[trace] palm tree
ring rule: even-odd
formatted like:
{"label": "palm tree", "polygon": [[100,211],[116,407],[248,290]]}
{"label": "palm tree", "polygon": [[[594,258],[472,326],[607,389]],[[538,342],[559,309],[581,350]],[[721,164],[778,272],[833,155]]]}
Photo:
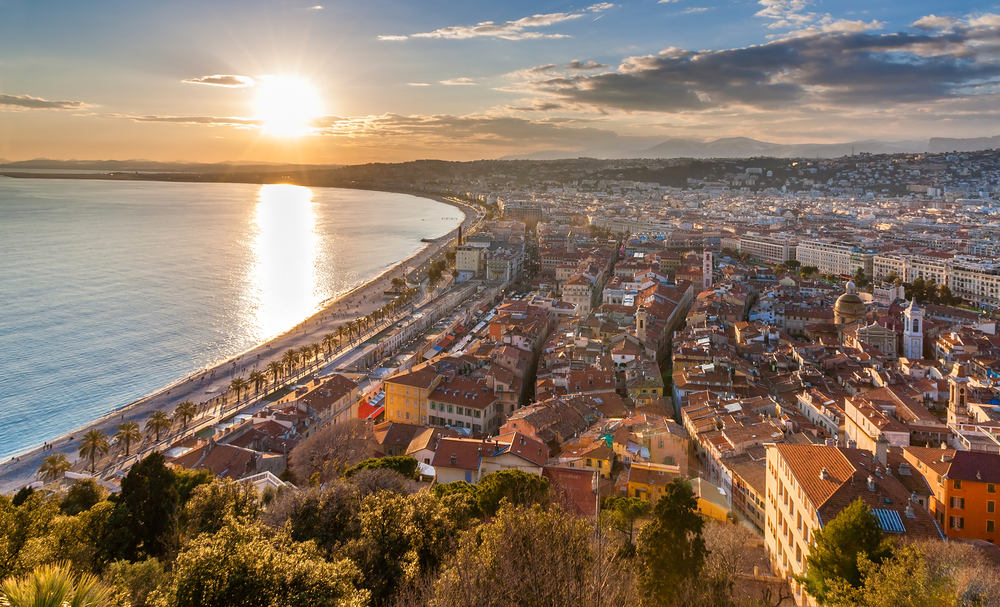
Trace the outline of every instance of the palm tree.
{"label": "palm tree", "polygon": [[322,347],[319,343],[315,343],[311,346],[312,350],[313,359],[318,361],[321,350],[322,352]]}
{"label": "palm tree", "polygon": [[240,377],[235,377],[231,382],[229,388],[236,393],[236,400],[239,402],[241,394],[243,390],[249,388],[249,384],[244,378]]}
{"label": "palm tree", "polygon": [[260,371],[254,369],[248,376],[248,381],[252,383],[254,387],[255,393],[259,393],[263,384],[266,380],[266,375]]}
{"label": "palm tree", "polygon": [[282,372],[284,368],[281,362],[277,361],[271,361],[267,366],[267,371],[271,373],[273,378],[273,385],[278,383],[279,376]]}
{"label": "palm tree", "polygon": [[322,342],[326,348],[328,358],[332,353],[332,347],[335,337],[332,333],[324,335]]}
{"label": "palm tree", "polygon": [[303,346],[299,348],[299,353],[301,361],[303,366],[306,366],[312,354],[312,350],[311,346]]}
{"label": "palm tree", "polygon": [[358,327],[358,324],[356,320],[351,320],[346,323],[347,327],[348,336],[350,341],[354,341],[352,335]]}
{"label": "palm tree", "polygon": [[112,604],[112,592],[94,576],[82,573],[78,578],[73,574],[69,563],[52,563],[38,566],[25,576],[18,578],[9,578],[0,585],[0,605],[8,605],[12,607],[105,607]]}
{"label": "palm tree", "polygon": [[290,348],[283,354],[282,360],[287,367],[290,374],[298,363],[299,357],[295,350]]}
{"label": "palm tree", "polygon": [[343,341],[343,336],[345,332],[345,328],[344,324],[340,324],[337,329],[339,343]]}
{"label": "palm tree", "polygon": [[167,413],[161,410],[157,410],[150,414],[145,424],[145,432],[154,434],[157,442],[159,442],[161,433],[169,430],[172,424],[171,420]]}
{"label": "palm tree", "polygon": [[62,477],[65,473],[71,469],[71,465],[65,455],[60,453],[45,457],[39,468],[38,473],[39,478],[45,482],[52,482]]}
{"label": "palm tree", "polygon": [[174,412],[174,419],[181,422],[183,429],[187,429],[189,422],[196,416],[196,406],[190,401],[185,401],[178,404]]}
{"label": "palm tree", "polygon": [[91,474],[94,474],[95,470],[96,460],[109,452],[110,448],[107,435],[99,429],[94,429],[87,432],[81,441],[79,448],[79,452],[80,456],[90,461]]}
{"label": "palm tree", "polygon": [[124,446],[125,452],[125,456],[129,457],[130,447],[133,443],[140,441],[142,437],[139,425],[135,421],[131,421],[120,424],[114,437],[116,442],[120,445]]}

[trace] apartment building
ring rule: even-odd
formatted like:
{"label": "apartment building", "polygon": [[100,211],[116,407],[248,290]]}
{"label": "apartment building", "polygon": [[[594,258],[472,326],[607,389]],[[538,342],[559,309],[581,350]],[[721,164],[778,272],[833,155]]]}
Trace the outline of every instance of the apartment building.
{"label": "apartment building", "polygon": [[855,246],[826,242],[812,241],[814,242],[800,243],[796,246],[795,257],[803,266],[813,266],[823,273],[838,275],[854,275],[860,267],[865,274],[871,276],[873,272],[874,253],[865,251]]}
{"label": "apartment building", "polygon": [[891,475],[886,467],[868,452],[862,450],[828,446],[781,444],[770,444],[766,446],[767,477],[766,482],[765,545],[775,573],[788,579],[797,605],[816,605],[815,601],[793,578],[804,573],[815,532],[821,529],[846,507],[859,498],[868,505],[883,531],[890,536],[905,536],[909,538],[944,539],[932,516],[911,498],[911,494],[901,482]]}
{"label": "apartment building", "polygon": [[737,250],[747,254],[759,260],[775,264],[780,264],[796,258],[796,243],[790,240],[760,236],[743,236],[735,240],[739,243]]}

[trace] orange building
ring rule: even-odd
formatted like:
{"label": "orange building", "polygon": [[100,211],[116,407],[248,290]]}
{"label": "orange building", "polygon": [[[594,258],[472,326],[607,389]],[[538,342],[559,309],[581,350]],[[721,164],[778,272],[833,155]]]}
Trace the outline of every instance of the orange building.
{"label": "orange building", "polygon": [[1000,483],[1000,454],[975,451],[958,451],[951,449],[908,447],[904,449],[904,457],[914,472],[923,476],[932,493],[928,509],[948,538],[985,540],[996,544],[998,537],[997,522],[1000,518],[997,510],[1000,497],[998,490]]}

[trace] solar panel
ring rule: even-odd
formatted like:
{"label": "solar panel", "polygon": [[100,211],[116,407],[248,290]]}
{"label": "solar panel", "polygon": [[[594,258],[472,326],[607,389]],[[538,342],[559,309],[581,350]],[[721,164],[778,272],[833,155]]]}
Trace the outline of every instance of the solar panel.
{"label": "solar panel", "polygon": [[898,512],[894,510],[884,509],[871,509],[872,513],[875,515],[882,530],[891,533],[906,533],[900,516]]}

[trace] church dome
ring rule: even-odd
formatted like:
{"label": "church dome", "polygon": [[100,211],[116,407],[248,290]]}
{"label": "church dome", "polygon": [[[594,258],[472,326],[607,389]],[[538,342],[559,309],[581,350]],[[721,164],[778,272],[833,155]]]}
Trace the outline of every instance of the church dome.
{"label": "church dome", "polygon": [[836,324],[849,324],[863,319],[866,314],[866,305],[857,293],[857,288],[853,281],[849,281],[846,286],[845,292],[836,300],[834,307],[834,318]]}

